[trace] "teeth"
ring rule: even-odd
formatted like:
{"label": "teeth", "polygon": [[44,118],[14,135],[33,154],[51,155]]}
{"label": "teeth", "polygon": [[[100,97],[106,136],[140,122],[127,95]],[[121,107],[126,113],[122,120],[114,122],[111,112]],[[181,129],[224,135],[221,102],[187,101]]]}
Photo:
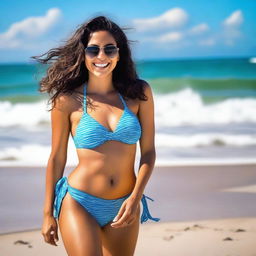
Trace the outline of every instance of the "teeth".
{"label": "teeth", "polygon": [[97,63],[93,64],[98,67],[105,67],[109,64],[108,63],[104,64],[95,64]]}

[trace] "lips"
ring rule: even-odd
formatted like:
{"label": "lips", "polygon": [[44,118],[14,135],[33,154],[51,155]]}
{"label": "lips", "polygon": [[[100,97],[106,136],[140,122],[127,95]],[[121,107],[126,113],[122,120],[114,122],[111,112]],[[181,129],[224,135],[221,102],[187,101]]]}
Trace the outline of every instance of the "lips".
{"label": "lips", "polygon": [[93,65],[99,68],[104,68],[108,67],[110,63],[93,63]]}

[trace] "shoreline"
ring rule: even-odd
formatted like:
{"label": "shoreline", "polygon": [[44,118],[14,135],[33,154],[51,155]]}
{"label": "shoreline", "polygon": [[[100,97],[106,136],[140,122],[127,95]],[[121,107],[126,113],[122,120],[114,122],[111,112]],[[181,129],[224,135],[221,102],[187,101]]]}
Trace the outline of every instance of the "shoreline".
{"label": "shoreline", "polygon": [[[256,158],[243,158],[236,160],[238,159],[217,159],[211,158],[213,159],[196,159],[198,160],[190,159],[184,159],[175,161],[162,161],[156,162],[155,167],[182,167],[197,166],[201,167],[202,166],[222,166],[237,165],[235,166],[242,165],[256,165]],[[13,163],[2,161],[0,163],[0,168],[11,167],[15,168],[26,167],[46,168],[46,165],[41,164],[37,164],[31,163],[32,164],[17,163]],[[66,164],[66,168],[71,168],[77,166],[74,164]]]}

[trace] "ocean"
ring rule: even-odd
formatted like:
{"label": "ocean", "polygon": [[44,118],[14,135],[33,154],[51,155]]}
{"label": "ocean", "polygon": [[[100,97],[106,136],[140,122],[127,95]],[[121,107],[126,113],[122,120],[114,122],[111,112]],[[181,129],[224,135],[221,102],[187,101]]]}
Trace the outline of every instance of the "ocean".
{"label": "ocean", "polygon": [[[155,138],[157,158],[156,165],[204,163],[251,162],[256,162],[256,64],[254,58],[228,58],[226,59],[204,59],[137,61],[136,64],[140,78],[146,80],[151,86],[154,94],[156,134]],[[0,165],[25,166],[29,165],[40,166],[46,166],[51,148],[51,135],[50,114],[47,110],[47,95],[38,93],[40,75],[36,64],[0,64]],[[70,135],[68,150],[67,166],[76,165],[78,161],[74,144]]]}

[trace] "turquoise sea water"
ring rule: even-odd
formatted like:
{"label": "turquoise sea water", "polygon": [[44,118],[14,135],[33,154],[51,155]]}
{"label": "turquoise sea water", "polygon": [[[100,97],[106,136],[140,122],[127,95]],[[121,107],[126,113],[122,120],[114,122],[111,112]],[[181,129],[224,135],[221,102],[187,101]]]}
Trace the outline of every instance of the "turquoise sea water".
{"label": "turquoise sea water", "polygon": [[[256,97],[256,64],[250,63],[248,59],[213,59],[209,60],[185,60],[141,61],[137,63],[138,72],[141,78],[147,80],[158,94],[169,93],[178,91],[188,87],[199,93],[206,101],[218,100],[222,100],[226,98],[241,97]],[[38,83],[36,79],[40,78],[39,70],[36,66],[31,64],[13,64],[3,65],[0,65],[0,100],[8,99],[13,102],[26,101],[34,101],[38,99],[39,94],[37,91],[38,87]]]}
{"label": "turquoise sea water", "polygon": [[[246,58],[238,59],[209,59],[141,61],[136,63],[137,68],[140,78],[146,80],[151,86],[154,92],[156,132],[156,142],[159,158],[166,162],[172,159],[182,160],[186,159],[219,158],[256,158],[256,64]],[[0,69],[0,163],[28,162],[31,157],[31,152],[41,152],[41,155],[47,155],[50,147],[50,123],[49,114],[46,110],[46,103],[47,95],[43,95],[38,92],[38,83],[43,71],[33,64],[1,64]],[[44,162],[46,157],[41,158],[36,155],[34,159],[38,159],[38,163]]]}

